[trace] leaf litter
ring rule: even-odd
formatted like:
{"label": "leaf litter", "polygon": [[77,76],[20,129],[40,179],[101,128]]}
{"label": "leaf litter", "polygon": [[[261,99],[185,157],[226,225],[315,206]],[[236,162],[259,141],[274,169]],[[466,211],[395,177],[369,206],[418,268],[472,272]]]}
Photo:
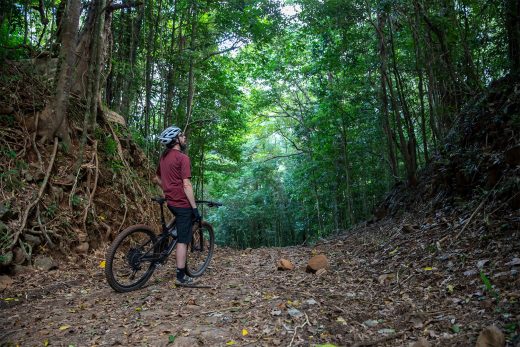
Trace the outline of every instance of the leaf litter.
{"label": "leaf litter", "polygon": [[[12,278],[14,283],[1,293],[0,343],[99,346],[105,345],[178,346],[188,345],[211,346],[354,346],[358,345],[403,346],[425,340],[432,346],[475,345],[479,332],[493,324],[506,334],[506,345],[510,346],[519,333],[520,305],[518,266],[520,253],[518,234],[491,234],[492,242],[481,244],[479,229],[471,229],[452,247],[429,247],[439,239],[439,224],[448,225],[441,219],[450,220],[451,215],[438,215],[436,220],[418,224],[418,216],[410,214],[397,219],[389,217],[375,223],[361,225],[347,233],[322,241],[312,247],[263,248],[243,251],[217,247],[210,267],[200,280],[211,288],[183,288],[174,286],[175,269],[171,262],[157,271],[143,289],[125,294],[116,293],[106,284],[98,254],[81,262],[60,265],[60,269],[48,272],[31,269]],[[326,255],[330,268],[323,272],[307,273],[307,260],[319,254]],[[282,256],[294,264],[294,270],[277,271],[277,263]],[[402,228],[406,223],[420,226],[403,232]]]}

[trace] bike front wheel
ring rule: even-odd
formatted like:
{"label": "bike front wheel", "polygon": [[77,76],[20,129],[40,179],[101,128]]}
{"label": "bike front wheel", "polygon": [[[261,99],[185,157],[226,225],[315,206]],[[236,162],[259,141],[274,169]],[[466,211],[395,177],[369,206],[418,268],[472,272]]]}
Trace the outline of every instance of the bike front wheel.
{"label": "bike front wheel", "polygon": [[202,275],[209,265],[213,254],[215,238],[213,229],[211,225],[203,221],[200,226],[197,225],[196,230],[194,230],[192,240],[188,246],[187,252],[186,271],[187,274],[192,277],[198,277]]}
{"label": "bike front wheel", "polygon": [[106,253],[105,274],[107,281],[112,288],[119,292],[127,292],[135,290],[143,286],[154,272],[155,268],[155,264],[154,260],[157,255],[154,251],[155,245],[157,238],[153,230],[145,225],[135,225],[126,229],[118,235],[109,248]]}

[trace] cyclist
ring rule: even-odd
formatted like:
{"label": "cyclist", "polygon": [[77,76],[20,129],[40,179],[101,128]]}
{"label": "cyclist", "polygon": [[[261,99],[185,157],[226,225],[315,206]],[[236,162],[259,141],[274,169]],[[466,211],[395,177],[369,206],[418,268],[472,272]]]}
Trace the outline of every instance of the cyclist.
{"label": "cyclist", "polygon": [[166,147],[162,153],[156,173],[156,181],[161,187],[167,200],[167,204],[170,211],[175,215],[178,235],[178,242],[176,246],[176,283],[181,285],[188,284],[194,284],[196,280],[188,276],[185,271],[186,266],[187,248],[188,243],[191,242],[193,221],[199,222],[201,217],[197,208],[191,182],[191,170],[189,157],[182,152],[186,149],[186,135],[182,133],[181,129],[175,126],[170,126],[163,131],[159,136],[159,141]]}

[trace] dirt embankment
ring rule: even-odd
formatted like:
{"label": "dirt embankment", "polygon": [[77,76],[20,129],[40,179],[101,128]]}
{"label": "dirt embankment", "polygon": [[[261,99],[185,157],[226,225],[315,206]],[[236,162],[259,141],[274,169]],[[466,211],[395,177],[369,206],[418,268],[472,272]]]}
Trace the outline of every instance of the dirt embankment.
{"label": "dirt embankment", "polygon": [[[97,120],[95,129],[89,133],[84,147],[81,142],[85,106],[81,100],[72,96],[69,108],[68,119],[72,144],[67,148],[63,143],[53,142],[41,144],[35,133],[41,112],[52,97],[52,79],[45,72],[35,73],[32,62],[3,63],[0,73],[0,200],[0,273],[15,274],[37,261],[37,256],[51,256],[77,260],[113,239],[121,229],[129,225],[142,222],[150,223],[157,219],[157,211],[149,200],[150,195],[157,194],[150,180],[154,171],[143,150],[132,140],[130,132],[125,126],[111,122],[109,118],[104,116]],[[108,110],[104,110],[103,115],[114,114]]]}

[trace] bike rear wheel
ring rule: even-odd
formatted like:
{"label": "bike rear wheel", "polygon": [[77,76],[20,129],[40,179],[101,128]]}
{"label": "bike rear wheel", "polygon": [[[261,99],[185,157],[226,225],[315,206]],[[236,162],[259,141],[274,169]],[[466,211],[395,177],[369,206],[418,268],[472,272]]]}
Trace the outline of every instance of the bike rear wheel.
{"label": "bike rear wheel", "polygon": [[107,281],[112,288],[119,292],[127,292],[135,290],[143,286],[154,272],[155,268],[155,259],[158,255],[154,251],[154,244],[156,243],[157,237],[152,229],[145,225],[135,225],[126,229],[117,236],[107,251],[106,255],[105,274]]}
{"label": "bike rear wheel", "polygon": [[209,265],[214,251],[214,232],[212,226],[206,222],[202,221],[201,227],[197,227],[194,231],[192,241],[188,245],[187,253],[186,272],[190,277],[198,277],[202,275]]}

